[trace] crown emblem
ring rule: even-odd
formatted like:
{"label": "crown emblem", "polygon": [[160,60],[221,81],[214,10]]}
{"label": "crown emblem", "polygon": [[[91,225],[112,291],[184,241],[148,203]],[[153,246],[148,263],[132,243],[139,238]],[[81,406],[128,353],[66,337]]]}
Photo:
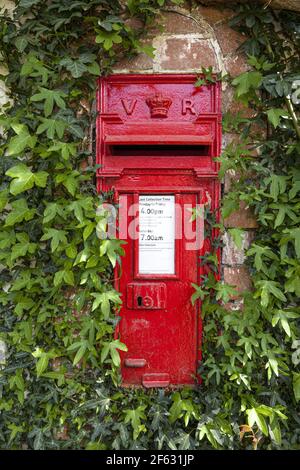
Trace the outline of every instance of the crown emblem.
{"label": "crown emblem", "polygon": [[151,118],[166,118],[168,114],[168,111],[172,103],[172,100],[168,98],[162,96],[162,94],[158,93],[156,95],[147,99],[146,98],[146,103],[150,109],[150,112]]}

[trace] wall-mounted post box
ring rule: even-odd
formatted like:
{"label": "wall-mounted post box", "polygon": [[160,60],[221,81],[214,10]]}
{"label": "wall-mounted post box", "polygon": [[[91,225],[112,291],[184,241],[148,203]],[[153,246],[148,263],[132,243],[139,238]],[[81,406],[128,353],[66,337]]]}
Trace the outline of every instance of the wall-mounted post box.
{"label": "wall-mounted post box", "polygon": [[101,165],[97,174],[99,191],[113,190],[119,209],[119,236],[126,241],[122,267],[115,274],[116,287],[122,294],[121,319],[115,334],[127,345],[128,351],[122,353],[121,373],[124,385],[142,385],[146,387],[157,387],[194,384],[198,381],[197,368],[201,359],[201,312],[198,304],[191,305],[192,283],[200,284],[204,268],[200,262],[200,256],[210,249],[211,240],[203,240],[203,214],[200,209],[208,203],[214,211],[218,206],[220,189],[217,177],[217,164],[213,159],[220,154],[221,124],[219,82],[195,88],[196,75],[176,75],[172,74],[152,75],[125,75],[121,74],[99,79],[97,135],[97,163]]}

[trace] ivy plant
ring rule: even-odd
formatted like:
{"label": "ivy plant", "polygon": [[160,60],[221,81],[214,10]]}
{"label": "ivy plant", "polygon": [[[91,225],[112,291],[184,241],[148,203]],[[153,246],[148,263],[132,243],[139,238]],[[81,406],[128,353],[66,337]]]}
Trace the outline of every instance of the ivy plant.
{"label": "ivy plant", "polygon": [[[97,76],[107,74],[120,59],[142,52],[153,55],[153,48],[145,47],[140,40],[168,2],[164,0],[81,0],[74,2],[66,0],[18,0],[11,15],[5,12],[0,16],[0,44],[3,75],[9,98],[1,110],[0,165],[1,170],[0,203],[0,277],[2,289],[0,296],[0,346],[6,357],[0,364],[0,447],[5,449],[198,449],[299,448],[300,351],[299,338],[300,246],[299,207],[300,172],[299,165],[299,102],[297,83],[299,79],[299,15],[254,5],[241,7],[231,24],[248,37],[242,47],[252,68],[233,80],[237,100],[253,108],[253,118],[242,114],[224,117],[224,129],[239,133],[239,144],[228,146],[220,158],[220,178],[229,170],[235,170],[240,177],[222,203],[222,214],[225,218],[243,202],[252,208],[259,223],[254,242],[246,255],[253,282],[253,291],[244,294],[242,312],[231,300],[236,290],[216,279],[220,238],[216,237],[209,252],[200,261],[207,267],[200,286],[196,286],[192,301],[201,298],[204,325],[203,361],[199,369],[203,381],[200,388],[174,391],[121,389],[119,376],[120,352],[127,347],[114,334],[122,298],[113,288],[112,275],[115,263],[122,263],[122,243],[116,239],[98,239],[97,234],[106,224],[104,211],[96,210],[110,194],[97,195],[95,190],[94,105]],[[216,215],[206,211],[206,235],[209,240],[216,225]],[[232,229],[231,235],[241,247],[243,233]],[[206,80],[213,78],[209,67]]]}

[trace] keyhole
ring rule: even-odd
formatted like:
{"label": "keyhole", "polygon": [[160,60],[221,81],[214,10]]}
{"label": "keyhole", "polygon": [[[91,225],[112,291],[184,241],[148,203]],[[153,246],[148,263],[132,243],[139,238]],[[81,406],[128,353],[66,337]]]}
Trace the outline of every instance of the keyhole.
{"label": "keyhole", "polygon": [[142,297],[140,296],[137,297],[137,302],[138,306],[142,306]]}

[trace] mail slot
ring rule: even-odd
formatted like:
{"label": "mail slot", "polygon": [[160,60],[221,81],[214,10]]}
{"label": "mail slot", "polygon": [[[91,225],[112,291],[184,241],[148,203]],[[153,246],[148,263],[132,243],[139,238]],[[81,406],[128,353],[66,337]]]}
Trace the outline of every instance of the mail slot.
{"label": "mail slot", "polygon": [[191,297],[194,291],[191,283],[200,284],[205,273],[205,268],[200,262],[202,256],[211,250],[213,239],[204,239],[204,210],[217,211],[219,201],[220,187],[217,176],[218,166],[214,158],[220,154],[221,126],[220,101],[220,86],[218,82],[195,87],[196,76],[192,74],[166,74],[152,75],[116,74],[99,79],[97,104],[98,108],[97,129],[97,190],[103,194],[113,193],[115,205],[118,209],[118,237],[127,242],[124,246],[125,254],[115,270],[115,288],[121,292],[123,300],[115,336],[127,345],[128,351],[121,353],[121,370],[123,386],[165,387],[197,384],[201,381],[198,371],[201,360],[202,328],[200,303],[191,304]]}

